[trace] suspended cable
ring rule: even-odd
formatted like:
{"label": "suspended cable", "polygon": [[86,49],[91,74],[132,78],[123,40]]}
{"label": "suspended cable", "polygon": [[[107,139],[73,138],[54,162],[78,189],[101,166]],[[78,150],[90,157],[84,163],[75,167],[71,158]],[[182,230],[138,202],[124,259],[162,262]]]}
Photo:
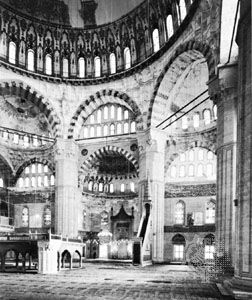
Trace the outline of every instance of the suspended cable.
{"label": "suspended cable", "polygon": [[207,100],[211,98],[208,96],[208,97],[201,101],[201,102],[194,106],[186,112],[180,116],[175,120],[170,123],[163,128],[161,129],[163,130],[170,126],[178,120],[180,119],[191,111],[195,108],[202,104],[203,103]]}
{"label": "suspended cable", "polygon": [[230,62],[232,50],[233,43],[235,32],[237,21],[238,14],[239,8],[240,0],[238,0],[237,3],[236,11],[235,16],[233,27],[232,35],[230,45],[229,54],[227,62],[224,64],[228,64]]}
{"label": "suspended cable", "polygon": [[188,106],[193,102],[199,98],[203,95],[209,90],[207,89],[204,91],[189,102],[185,105],[182,107],[177,111],[167,118],[157,125],[156,128],[160,127],[163,124],[174,116]]}

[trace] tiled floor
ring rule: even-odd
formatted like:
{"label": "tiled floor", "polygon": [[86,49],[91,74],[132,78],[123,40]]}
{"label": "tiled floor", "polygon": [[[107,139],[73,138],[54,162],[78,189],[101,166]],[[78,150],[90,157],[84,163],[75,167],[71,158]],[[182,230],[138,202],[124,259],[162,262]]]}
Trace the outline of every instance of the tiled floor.
{"label": "tiled floor", "polygon": [[29,300],[54,299],[68,299],[72,300],[79,299],[83,300],[88,299],[127,300],[140,299],[166,299],[175,300],[179,299],[198,300],[208,299],[206,300],[224,299],[219,293],[214,284],[206,283],[204,278],[195,271],[192,267],[184,266],[161,265],[142,268],[141,267],[104,264],[97,264],[85,263],[83,269],[68,270],[62,271],[56,275],[22,274],[0,273],[0,299],[9,300],[16,300],[25,299]]}

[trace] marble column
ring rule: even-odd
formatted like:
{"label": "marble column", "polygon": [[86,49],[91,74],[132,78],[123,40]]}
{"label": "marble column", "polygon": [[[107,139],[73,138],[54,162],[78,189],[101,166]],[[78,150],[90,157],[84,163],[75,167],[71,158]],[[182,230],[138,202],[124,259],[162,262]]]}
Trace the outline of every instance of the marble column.
{"label": "marble column", "polygon": [[78,211],[80,199],[78,188],[78,145],[72,140],[68,140],[58,139],[55,145],[55,166],[56,171],[55,186],[55,233],[60,234],[64,237],[75,238],[78,236]]}
{"label": "marble column", "polygon": [[[238,155],[237,172],[238,170],[237,183],[237,225],[235,230],[236,234],[235,269],[235,275],[232,281],[232,285],[235,296],[240,297],[248,297],[245,299],[252,299],[252,96],[251,91],[252,87],[251,70],[251,0],[243,0],[241,2],[239,26],[237,36],[237,41],[239,48],[239,55],[238,70],[237,74],[239,79],[238,88]],[[238,294],[241,289],[242,293]]]}
{"label": "marble column", "polygon": [[235,215],[236,181],[236,166],[237,132],[237,64],[227,64],[218,67],[218,78],[217,78],[209,83],[209,91],[210,97],[214,100],[217,105],[217,194],[216,217],[216,251],[218,263],[222,272],[232,272],[234,264],[235,246]]}
{"label": "marble column", "polygon": [[[138,133],[139,155],[140,155],[139,160],[139,199],[143,214],[145,204],[149,203],[151,207],[151,211],[150,215],[152,223],[152,260],[155,262],[163,262],[164,258],[164,164],[166,137],[165,133],[161,130],[155,128],[151,128],[144,132]],[[146,189],[149,189],[148,193],[148,197],[146,197]]]}

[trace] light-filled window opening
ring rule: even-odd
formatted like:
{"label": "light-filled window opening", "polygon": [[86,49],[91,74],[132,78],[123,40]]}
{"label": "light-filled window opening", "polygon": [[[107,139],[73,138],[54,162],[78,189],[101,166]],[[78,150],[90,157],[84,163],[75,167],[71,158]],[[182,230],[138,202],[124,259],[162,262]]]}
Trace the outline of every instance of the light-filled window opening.
{"label": "light-filled window opening", "polygon": [[121,192],[125,192],[125,184],[121,184],[120,192],[121,190]]}
{"label": "light-filled window opening", "polygon": [[104,124],[103,131],[104,136],[107,136],[108,134],[108,127],[109,126],[105,125]]}
{"label": "light-filled window opening", "polygon": [[48,75],[52,75],[52,60],[51,55],[47,54],[45,58],[45,73]]}
{"label": "light-filled window opening", "polygon": [[39,174],[40,173],[42,172],[42,164],[38,164],[37,169]]}
{"label": "light-filled window opening", "polygon": [[33,187],[37,186],[36,185],[35,177],[32,177],[31,180],[31,186]]}
{"label": "light-filled window opening", "polygon": [[23,178],[19,178],[19,188],[23,188],[24,184],[24,182]]}
{"label": "light-filled window opening", "polygon": [[18,134],[14,134],[13,137],[13,142],[16,144],[20,143],[19,142],[19,135]]}
{"label": "light-filled window opening", "polygon": [[207,156],[208,161],[209,160],[213,160],[214,156],[213,152],[212,151],[208,151]]}
{"label": "light-filled window opening", "polygon": [[177,170],[176,166],[171,166],[171,177],[174,178],[175,178],[177,174]]}
{"label": "light-filled window opening", "polygon": [[154,29],[152,34],[153,44],[153,51],[156,52],[160,49],[159,34],[159,32],[157,28],[155,29]]}
{"label": "light-filled window opening", "polygon": [[181,21],[183,21],[187,13],[186,8],[185,0],[180,0],[180,11]]}
{"label": "light-filled window opening", "polygon": [[124,123],[124,133],[129,133],[129,124],[128,123]]}
{"label": "light-filled window opening", "polygon": [[104,108],[104,115],[103,116],[106,121],[108,118],[108,108],[106,105]]}
{"label": "light-filled window opening", "polygon": [[36,172],[36,165],[34,164],[32,164],[31,168],[31,172],[34,173]]}
{"label": "light-filled window opening", "polygon": [[88,138],[88,129],[89,128],[85,127],[84,128],[83,134],[84,138]]}
{"label": "light-filled window opening", "polygon": [[91,191],[92,191],[93,187],[93,181],[89,181],[88,186],[88,190]]}
{"label": "light-filled window opening", "polygon": [[193,177],[194,175],[194,165],[189,165],[188,172],[188,176]]}
{"label": "light-filled window opening", "polygon": [[209,224],[215,223],[215,203],[214,203],[211,201],[210,200],[207,204],[206,209],[206,223]]}
{"label": "light-filled window opening", "polygon": [[29,145],[29,138],[26,134],[24,137],[23,143],[24,147],[28,147]]}
{"label": "light-filled window opening", "polygon": [[213,112],[214,118],[216,121],[217,117],[217,106],[216,103],[213,107]]}
{"label": "light-filled window opening", "polygon": [[48,165],[44,165],[44,172],[47,173],[48,171]]}
{"label": "light-filled window opening", "polygon": [[44,225],[47,226],[51,225],[51,211],[50,207],[46,207],[44,210]]}
{"label": "light-filled window opening", "polygon": [[47,187],[48,185],[48,176],[44,176],[44,186]]}
{"label": "light-filled window opening", "polygon": [[185,206],[184,202],[180,201],[176,204],[175,209],[175,224],[178,224],[183,225],[185,221]]}
{"label": "light-filled window opening", "polygon": [[178,25],[182,24],[181,23],[180,10],[178,4],[176,6],[177,17]]}
{"label": "light-filled window opening", "polygon": [[100,109],[97,111],[97,122],[100,123],[101,123],[102,117],[102,113]]}
{"label": "light-filled window opening", "polygon": [[14,42],[10,42],[9,45],[9,62],[13,64],[17,63],[16,62],[16,44]]}
{"label": "light-filled window opening", "polygon": [[203,160],[204,158],[204,151],[201,149],[199,149],[198,152],[198,158],[199,160]]}
{"label": "light-filled window opening", "polygon": [[184,130],[188,128],[188,119],[186,115],[182,117],[182,129]]}
{"label": "light-filled window opening", "polygon": [[115,118],[115,107],[112,105],[110,109],[110,116],[111,118]]}
{"label": "light-filled window opening", "polygon": [[22,226],[24,227],[28,227],[29,225],[29,209],[26,207],[24,207],[22,211]]}
{"label": "light-filled window opening", "polygon": [[25,187],[28,188],[30,183],[29,177],[26,177],[25,180]]}
{"label": "light-filled window opening", "polygon": [[197,176],[202,177],[203,175],[203,165],[201,164],[199,164],[197,168]]}
{"label": "light-filled window opening", "polygon": [[80,78],[84,78],[85,76],[85,61],[83,57],[80,57],[78,61],[79,75]]}
{"label": "light-filled window opening", "polygon": [[130,188],[131,192],[135,192],[135,186],[134,182],[131,182],[130,184]]}
{"label": "light-filled window opening", "polygon": [[30,71],[34,71],[34,51],[30,49],[28,50],[27,61],[27,69]]}
{"label": "light-filled window opening", "polygon": [[38,176],[37,181],[38,188],[39,187],[43,186],[42,185],[42,180],[41,176]]}
{"label": "light-filled window opening", "polygon": [[124,50],[124,63],[125,69],[129,69],[131,66],[131,57],[130,50],[127,46]]}
{"label": "light-filled window opening", "polygon": [[90,123],[93,124],[95,123],[95,118],[93,114],[90,116]]}
{"label": "light-filled window opening", "polygon": [[114,53],[111,53],[110,56],[110,74],[112,74],[116,73],[116,58]]}
{"label": "light-filled window opening", "polygon": [[55,183],[55,179],[54,175],[51,175],[50,178],[50,183],[52,187]]}
{"label": "light-filled window opening", "polygon": [[181,177],[185,177],[185,166],[183,165],[181,165],[179,171],[179,176]]}
{"label": "light-filled window opening", "polygon": [[94,60],[95,73],[95,77],[100,77],[101,75],[101,64],[100,57],[96,56]]}
{"label": "light-filled window opening", "polygon": [[122,109],[123,108],[119,107],[117,109],[117,120],[122,120]]}
{"label": "light-filled window opening", "polygon": [[101,126],[97,126],[96,129],[97,137],[100,137],[101,135]]}
{"label": "light-filled window opening", "polygon": [[129,117],[129,113],[128,110],[124,110],[124,118],[126,121]]}
{"label": "light-filled window opening", "polygon": [[3,180],[4,179],[0,178],[0,187],[3,187],[4,183],[3,185]]}
{"label": "light-filled window opening", "polygon": [[132,133],[136,132],[136,123],[134,120],[131,124],[131,131]]}
{"label": "light-filled window opening", "polygon": [[90,127],[90,137],[94,137],[95,135],[94,127],[92,127],[94,126]]}
{"label": "light-filled window opening", "polygon": [[181,153],[180,156],[180,161],[183,162],[186,160],[186,156],[185,153]]}
{"label": "light-filled window opening", "polygon": [[98,188],[99,192],[103,192],[103,183],[100,182]]}
{"label": "light-filled window opening", "polygon": [[209,109],[205,109],[207,110],[204,110],[203,114],[205,125],[209,125],[211,121],[211,114]]}
{"label": "light-filled window opening", "polygon": [[173,252],[174,250],[174,259],[177,260],[183,260],[184,256],[184,245],[180,244],[182,245],[173,245],[174,249]]}
{"label": "light-filled window opening", "polygon": [[166,23],[167,31],[168,39],[172,36],[174,32],[173,27],[173,23],[172,16],[173,15],[169,14],[166,19]]}
{"label": "light-filled window opening", "polygon": [[200,118],[199,113],[195,113],[193,116],[193,124],[194,128],[198,128],[200,124]]}
{"label": "light-filled window opening", "polygon": [[207,166],[206,174],[207,172],[207,177],[212,177],[213,175],[213,165],[211,164],[207,164],[206,168]]}
{"label": "light-filled window opening", "polygon": [[34,136],[33,139],[33,144],[36,148],[38,145],[38,141],[37,136]]}
{"label": "light-filled window opening", "polygon": [[214,241],[215,243],[215,238],[213,234],[209,234],[204,238],[204,239],[203,243],[204,241],[205,253],[205,260],[213,260],[214,258],[215,250]]}
{"label": "light-filled window opening", "polygon": [[27,168],[26,166],[25,170],[25,174],[29,174],[30,171],[28,166]]}
{"label": "light-filled window opening", "polygon": [[115,135],[115,126],[116,125],[112,124],[110,126],[110,135]]}
{"label": "light-filled window opening", "polygon": [[122,125],[123,124],[119,123],[117,125],[117,134],[121,134],[122,132]]}
{"label": "light-filled window opening", "polygon": [[194,161],[194,150],[190,150],[188,154],[188,157],[189,161]]}
{"label": "light-filled window opening", "polygon": [[114,187],[112,183],[109,185],[109,189],[110,193],[113,193],[114,191]]}
{"label": "light-filled window opening", "polygon": [[63,77],[68,77],[69,75],[69,69],[68,71],[69,68],[68,59],[64,58],[63,61]]}

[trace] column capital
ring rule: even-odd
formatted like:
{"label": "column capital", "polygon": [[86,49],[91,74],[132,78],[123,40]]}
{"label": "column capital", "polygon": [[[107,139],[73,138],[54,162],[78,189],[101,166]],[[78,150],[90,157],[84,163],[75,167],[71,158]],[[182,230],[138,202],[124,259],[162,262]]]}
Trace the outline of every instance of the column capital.
{"label": "column capital", "polygon": [[55,160],[59,159],[63,159],[78,160],[78,152],[79,148],[77,143],[73,140],[72,139],[68,139],[58,138],[55,143],[53,153],[54,151]]}

